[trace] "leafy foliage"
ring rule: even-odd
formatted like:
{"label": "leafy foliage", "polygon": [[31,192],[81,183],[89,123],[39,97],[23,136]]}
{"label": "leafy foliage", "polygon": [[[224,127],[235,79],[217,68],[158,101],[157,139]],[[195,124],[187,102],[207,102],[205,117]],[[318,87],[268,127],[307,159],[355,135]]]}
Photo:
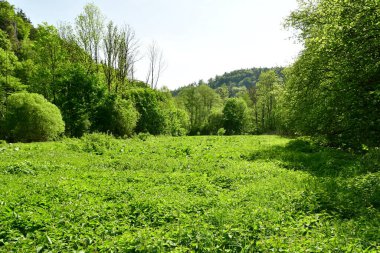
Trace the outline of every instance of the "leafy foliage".
{"label": "leafy foliage", "polygon": [[273,251],[310,252],[375,252],[379,250],[379,173],[368,172],[363,157],[327,148],[322,148],[306,139],[291,140],[275,136],[226,136],[158,137],[150,136],[143,141],[138,138],[119,140],[103,134],[87,134],[80,139],[65,139],[61,142],[20,144],[0,144],[0,240],[0,251],[73,251],[106,252],[111,249],[120,252],[136,251],[145,252],[242,252],[269,252]]}
{"label": "leafy foliage", "polygon": [[57,106],[61,109],[64,120],[66,124],[66,128],[65,132],[69,136],[79,137],[90,130],[91,124],[90,120],[94,113],[95,109],[99,103],[104,93],[104,87],[99,86],[98,76],[94,74],[88,74],[83,66],[72,64],[66,71],[66,75],[57,81],[56,85],[60,95],[56,101]]}
{"label": "leafy foliage", "polygon": [[244,132],[244,128],[246,121],[247,117],[246,112],[247,114],[247,106],[244,100],[235,98],[231,98],[227,100],[223,110],[223,124],[227,134],[240,134]]}
{"label": "leafy foliage", "polygon": [[203,132],[207,131],[207,121],[210,114],[212,110],[220,105],[221,101],[220,97],[214,90],[209,87],[205,85],[201,85],[196,87],[193,86],[187,87],[181,90],[177,98],[178,104],[188,112],[190,119],[190,134],[194,134],[198,132]]}
{"label": "leafy foliage", "polygon": [[50,103],[42,96],[38,94],[28,93],[14,93],[8,97],[6,105],[5,118],[4,116],[3,128],[5,139],[13,142],[18,141],[30,142],[33,141],[47,141],[56,139],[64,130],[64,123],[59,109],[54,105]]}
{"label": "leafy foliage", "polygon": [[362,1],[346,0],[332,1],[328,0],[320,1],[301,1],[299,9],[291,14],[288,20],[288,25],[298,30],[300,38],[305,43],[305,49],[297,61],[288,71],[284,105],[288,127],[302,134],[318,136],[324,136],[331,145],[359,147],[363,144],[375,146],[379,146],[380,123],[379,70],[379,39],[378,18],[379,2],[375,0]]}
{"label": "leafy foliage", "polygon": [[140,117],[137,123],[136,130],[138,132],[147,132],[151,134],[163,134],[165,130],[165,116],[163,111],[160,106],[160,103],[164,101],[165,97],[159,92],[149,88],[137,88],[128,90],[124,96],[126,99],[130,99],[135,104],[136,108],[140,115]]}
{"label": "leafy foliage", "polygon": [[242,87],[249,88],[255,86],[259,80],[259,76],[264,72],[270,71],[274,71],[277,75],[282,76],[281,72],[283,68],[278,67],[274,68],[259,68],[245,69],[237,70],[223,74],[222,76],[217,76],[209,80],[208,79],[208,84],[211,88],[216,89],[220,87],[227,86],[231,92],[233,87]]}
{"label": "leafy foliage", "polygon": [[133,133],[138,121],[139,115],[133,104],[129,100],[122,99],[116,96],[109,96],[96,110],[93,128],[101,132],[105,132],[113,134],[115,136],[132,136]]}

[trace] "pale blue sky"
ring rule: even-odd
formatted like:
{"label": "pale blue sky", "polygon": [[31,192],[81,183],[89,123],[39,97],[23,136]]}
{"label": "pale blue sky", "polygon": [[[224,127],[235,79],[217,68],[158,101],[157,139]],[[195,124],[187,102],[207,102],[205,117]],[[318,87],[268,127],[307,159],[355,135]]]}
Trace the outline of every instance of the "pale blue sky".
{"label": "pale blue sky", "polygon": [[[284,30],[282,24],[285,17],[289,15],[290,11],[297,8],[297,0],[106,0],[64,0],[60,1],[46,0],[9,0],[10,3],[22,9],[35,25],[45,21],[54,25],[61,21],[73,22],[86,3],[91,2],[98,6],[106,17],[119,25],[128,24],[134,28],[141,43],[141,50],[144,54],[147,46],[154,39],[163,50],[167,66],[158,86],[165,85],[172,89],[202,79],[206,80],[210,78],[236,69],[258,67],[285,66],[292,63],[302,47],[294,43],[291,32]],[[137,77],[145,81],[147,61],[143,59],[137,65]]]}

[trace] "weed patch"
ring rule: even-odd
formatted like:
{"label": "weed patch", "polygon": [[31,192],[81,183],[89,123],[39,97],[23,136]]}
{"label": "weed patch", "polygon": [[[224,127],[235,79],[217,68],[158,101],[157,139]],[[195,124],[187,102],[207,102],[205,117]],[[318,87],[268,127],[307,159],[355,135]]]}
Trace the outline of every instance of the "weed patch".
{"label": "weed patch", "polygon": [[106,252],[283,252],[375,252],[379,250],[379,177],[376,151],[361,156],[318,146],[305,139],[291,140],[275,136],[244,136],[138,137],[130,139],[115,139],[111,136],[94,134],[78,139],[65,139],[61,142],[20,144],[14,145],[2,144],[0,154],[0,252],[65,252],[69,251]]}

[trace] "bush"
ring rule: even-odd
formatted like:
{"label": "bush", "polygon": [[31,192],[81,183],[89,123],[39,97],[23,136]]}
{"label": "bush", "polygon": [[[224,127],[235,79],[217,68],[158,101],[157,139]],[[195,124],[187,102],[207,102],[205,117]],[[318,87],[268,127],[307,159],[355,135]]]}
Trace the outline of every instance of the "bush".
{"label": "bush", "polygon": [[96,113],[94,126],[95,130],[102,132],[107,132],[111,133],[115,136],[131,136],[133,133],[137,123],[139,116],[139,114],[132,103],[132,102],[115,96],[111,96],[106,99],[104,103],[97,108]]}
{"label": "bush", "polygon": [[380,170],[380,149],[379,147],[375,147],[368,150],[367,149],[367,153],[362,156],[362,160],[361,162],[364,168],[366,168],[367,172],[379,172]]}
{"label": "bush", "polygon": [[24,142],[41,141],[47,141],[56,139],[59,135],[63,133],[65,125],[62,119],[60,111],[56,106],[50,103],[41,95],[33,93],[14,93],[7,98],[3,130],[5,139],[13,142],[18,141]]}
{"label": "bush", "polygon": [[118,143],[116,139],[111,135],[99,133],[94,133],[90,134],[84,134],[81,138],[81,150],[90,153],[94,153],[98,155],[101,155],[108,152],[110,150],[114,150],[118,148]]}
{"label": "bush", "polygon": [[137,138],[141,140],[142,141],[146,141],[151,135],[148,133],[139,133],[137,136]]}
{"label": "bush", "polygon": [[226,132],[227,131],[223,128],[221,128],[217,131],[217,135],[219,136],[223,136]]}

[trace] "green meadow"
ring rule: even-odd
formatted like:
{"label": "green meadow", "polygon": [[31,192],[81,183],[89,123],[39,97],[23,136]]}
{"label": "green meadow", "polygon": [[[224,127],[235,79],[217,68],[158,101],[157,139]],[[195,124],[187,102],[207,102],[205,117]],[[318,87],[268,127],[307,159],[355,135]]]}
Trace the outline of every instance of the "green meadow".
{"label": "green meadow", "polygon": [[379,160],[375,153],[359,155],[328,148],[323,148],[305,139],[289,139],[277,136],[224,136],[156,137],[141,134],[131,139],[117,139],[103,134],[91,134],[78,139],[64,139],[58,142],[19,144],[0,143],[0,252],[380,252],[380,196]]}

